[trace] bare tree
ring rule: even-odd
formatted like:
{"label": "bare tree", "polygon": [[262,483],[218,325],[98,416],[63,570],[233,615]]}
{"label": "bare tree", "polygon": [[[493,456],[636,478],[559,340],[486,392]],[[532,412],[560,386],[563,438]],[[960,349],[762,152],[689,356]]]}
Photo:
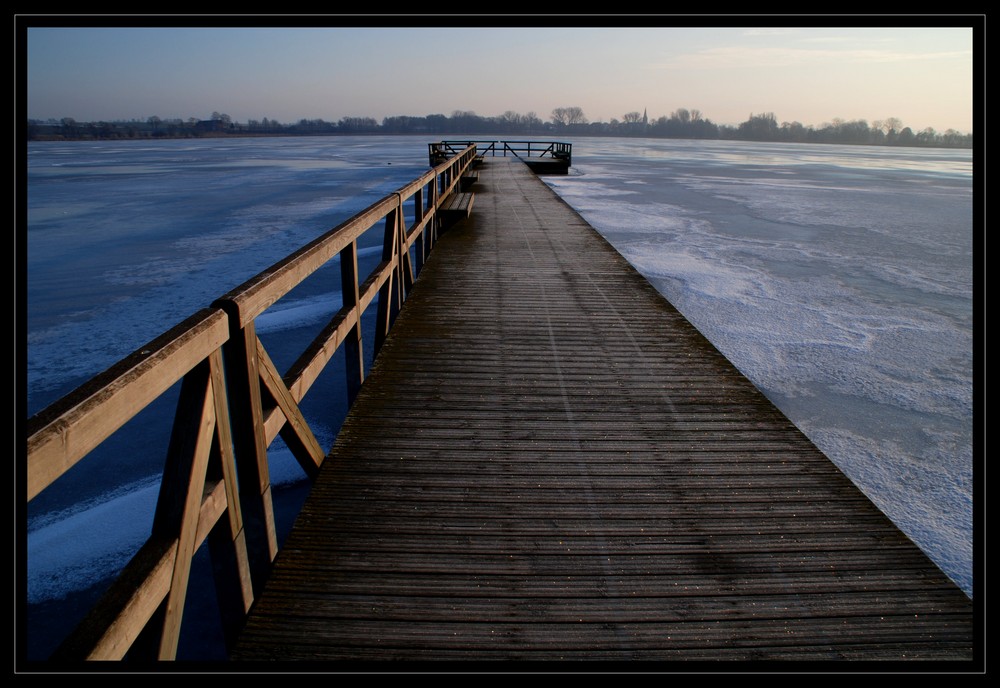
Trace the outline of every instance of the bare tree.
{"label": "bare tree", "polygon": [[642,119],[642,114],[637,111],[634,111],[626,113],[622,116],[622,121],[627,124],[632,124],[640,122]]}
{"label": "bare tree", "polygon": [[886,119],[873,122],[873,128],[880,129],[887,134],[894,132],[900,132],[904,126],[902,122],[899,118],[891,117]]}
{"label": "bare tree", "polygon": [[556,108],[552,111],[551,116],[552,121],[557,124],[569,125],[576,124],[587,124],[588,121],[582,109],[576,105],[569,107],[562,107]]}
{"label": "bare tree", "polygon": [[75,119],[71,117],[63,117],[60,122],[63,135],[71,137],[77,136],[79,132],[79,126]]}
{"label": "bare tree", "polygon": [[542,121],[537,115],[534,111],[529,111],[523,115],[523,122],[526,127],[536,127],[542,125]]}
{"label": "bare tree", "polygon": [[691,115],[690,111],[684,108],[679,108],[671,114],[670,118],[681,123],[685,124],[691,121]]}
{"label": "bare tree", "polygon": [[574,106],[567,108],[569,112],[569,119],[568,124],[587,124],[588,120],[581,108],[577,106]]}
{"label": "bare tree", "polygon": [[497,118],[500,123],[509,126],[517,126],[523,122],[523,117],[518,113],[509,109]]}

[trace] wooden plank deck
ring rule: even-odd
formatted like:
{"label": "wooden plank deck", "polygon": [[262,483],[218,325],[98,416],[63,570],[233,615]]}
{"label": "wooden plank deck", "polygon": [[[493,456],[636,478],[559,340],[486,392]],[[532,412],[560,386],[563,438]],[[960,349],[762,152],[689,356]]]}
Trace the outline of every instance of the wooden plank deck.
{"label": "wooden plank deck", "polygon": [[474,214],[442,236],[415,285],[326,462],[233,654],[233,660],[843,660],[970,660],[973,656],[973,603],[748,381],[579,216],[516,159],[490,158],[482,163]]}

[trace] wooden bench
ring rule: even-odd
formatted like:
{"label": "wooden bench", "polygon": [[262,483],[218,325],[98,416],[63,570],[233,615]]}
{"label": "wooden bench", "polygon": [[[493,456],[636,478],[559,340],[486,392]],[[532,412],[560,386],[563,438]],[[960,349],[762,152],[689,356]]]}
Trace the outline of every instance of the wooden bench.
{"label": "wooden bench", "polygon": [[466,191],[479,181],[479,172],[469,170],[461,178],[460,182],[461,190]]}
{"label": "wooden bench", "polygon": [[460,221],[469,217],[473,206],[474,194],[470,193],[455,192],[444,200],[438,209],[442,222],[445,228],[449,227]]}

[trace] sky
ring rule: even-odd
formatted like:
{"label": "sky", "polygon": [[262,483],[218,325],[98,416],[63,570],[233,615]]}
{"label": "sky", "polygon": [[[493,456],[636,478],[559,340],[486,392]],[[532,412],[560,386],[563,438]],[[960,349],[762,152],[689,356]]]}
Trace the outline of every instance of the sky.
{"label": "sky", "polygon": [[616,19],[613,25],[582,25],[578,22],[488,22],[483,18],[379,18],[380,25],[334,26],[337,22],[298,21],[302,26],[267,25],[260,20],[171,27],[162,21],[126,27],[122,20],[45,17],[22,17],[24,50],[18,53],[25,90],[25,113],[28,119],[71,118],[81,121],[209,118],[213,112],[225,113],[238,122],[267,117],[287,124],[305,118],[335,122],[344,117],[420,116],[468,111],[487,118],[511,110],[549,120],[555,107],[581,107],[589,122],[621,120],[626,112],[646,112],[651,121],[680,109],[696,110],[716,124],[737,125],[752,114],[773,113],[778,121],[820,127],[838,120],[874,122],[894,117],[914,130],[974,132],[976,82],[983,79],[977,17],[928,19],[913,27],[904,16],[895,24],[863,25],[856,19],[836,25],[797,24],[786,17],[771,26],[760,16],[745,24],[687,21],[672,27],[662,18]]}

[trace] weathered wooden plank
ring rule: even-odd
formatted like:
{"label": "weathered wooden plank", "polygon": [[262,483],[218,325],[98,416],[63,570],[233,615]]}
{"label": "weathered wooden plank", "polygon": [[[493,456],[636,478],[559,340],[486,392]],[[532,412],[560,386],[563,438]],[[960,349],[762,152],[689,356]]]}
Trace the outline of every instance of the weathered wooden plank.
{"label": "weathered wooden plank", "polygon": [[445,652],[453,659],[563,659],[570,652],[584,656],[598,652],[602,658],[681,660],[692,658],[720,660],[755,660],[803,658],[837,660],[861,651],[873,659],[888,656],[912,659],[950,660],[962,651],[961,619],[941,619],[942,631],[930,639],[914,629],[908,619],[833,618],[829,619],[760,619],[724,624],[712,619],[659,623],[593,622],[581,617],[575,623],[515,622],[463,623],[337,619],[336,623],[303,615],[298,631],[288,631],[280,621],[247,638],[261,634],[261,648],[273,648],[275,659],[331,660],[357,658],[359,649],[381,650],[364,656],[388,659],[441,658]]}
{"label": "weathered wooden plank", "polygon": [[459,192],[455,192],[446,197],[438,209],[438,212],[445,226],[449,227],[458,222],[468,218],[471,214],[475,196],[472,192],[465,193]]}
{"label": "weathered wooden plank", "polygon": [[181,379],[183,375],[221,346],[229,337],[226,315],[219,309],[204,309],[136,352],[27,422],[28,441],[27,497],[29,501],[150,403]]}
{"label": "weathered wooden plank", "polygon": [[180,417],[174,426],[153,524],[153,539],[176,538],[177,542],[170,585],[164,604],[164,618],[158,651],[158,659],[173,659],[176,655],[185,603],[192,559],[196,546],[207,470],[216,432],[216,402],[214,396],[214,379],[209,362],[205,361],[185,377],[179,407],[188,417]]}
{"label": "weathered wooden plank", "polygon": [[[123,658],[161,604],[169,589],[177,550],[177,538],[150,539],[130,561],[100,601],[63,643],[51,659],[56,662],[77,662],[81,660],[119,660]],[[199,519],[196,540],[198,545],[205,540],[226,509],[227,503],[224,484],[218,482],[206,490]]]}
{"label": "weathered wooden plank", "polygon": [[[387,596],[399,598],[456,597],[505,604],[511,602],[529,605],[536,599],[557,601],[598,598],[613,604],[607,597],[608,583],[606,576],[594,573],[525,577],[457,572],[449,577],[434,573],[383,571],[374,576],[369,572],[331,569],[316,576],[320,569],[302,569],[301,574],[291,569],[282,569],[269,586],[269,595],[288,599],[288,605],[297,604],[296,597],[376,598]],[[796,595],[837,599],[838,604],[871,604],[874,599],[883,605],[923,605],[926,612],[936,607],[953,608],[951,595],[912,588],[913,573],[911,569],[881,571],[869,576],[864,571],[844,568],[836,578],[821,571],[797,571],[796,576]],[[688,609],[718,597],[753,608],[755,598],[788,595],[787,587],[753,572],[728,578],[726,586],[708,593],[704,574],[688,570],[665,574],[660,572],[620,577],[614,582],[625,590],[642,590],[643,604],[648,607],[659,605],[662,613],[670,614],[675,608]]]}
{"label": "weathered wooden plank", "polygon": [[399,206],[399,196],[390,195],[374,203],[363,211],[335,228],[219,299],[213,304],[230,311],[241,329],[245,327],[261,313],[284,296],[307,277],[332,259],[380,220]]}
{"label": "weathered wooden plank", "polygon": [[[287,386],[296,402],[300,402],[342,344],[346,347],[348,365],[357,365],[357,369],[351,368],[347,374],[348,386],[353,386],[356,392],[363,380],[361,341],[358,326],[357,310],[344,306],[331,320],[286,373]],[[268,436],[274,436],[273,432],[269,430]]]}
{"label": "weathered wooden plank", "polygon": [[255,594],[261,589],[268,575],[278,548],[268,460],[257,353],[258,349],[255,324],[252,320],[234,333],[223,349],[227,388],[226,393],[231,405],[231,417],[232,437],[239,484],[240,507],[244,522],[247,548]]}
{"label": "weathered wooden plank", "polygon": [[350,323],[349,330],[336,329],[337,336],[345,342],[345,385],[349,405],[353,402],[365,378],[361,314],[365,309],[367,304],[363,303],[359,280],[356,242],[353,242],[341,252],[341,281],[344,309],[348,309],[350,315],[344,318],[345,324]]}
{"label": "weathered wooden plank", "polygon": [[428,258],[339,434],[233,655],[237,660],[536,659],[772,660],[776,659],[967,660],[972,657],[971,601],[781,413],[575,213],[518,163],[487,161],[481,168],[475,212],[446,235]]}
{"label": "weathered wooden plank", "polygon": [[[257,343],[258,349],[257,354],[260,379],[276,403],[278,409],[285,420],[281,425],[282,436],[294,456],[308,476],[314,477],[325,456],[325,452],[320,446],[298,406],[297,401],[288,389],[262,344],[258,339]],[[274,437],[266,437],[268,445]]]}
{"label": "weathered wooden plank", "polygon": [[466,192],[478,182],[479,178],[479,173],[476,171],[467,171],[461,178],[461,191]]}
{"label": "weathered wooden plank", "polygon": [[253,590],[239,495],[235,457],[233,450],[228,405],[221,352],[215,352],[209,358],[216,414],[214,457],[215,461],[209,464],[206,483],[214,488],[204,490],[207,504],[211,498],[220,514],[224,509],[226,518],[214,527],[211,520],[207,520],[204,506],[199,521],[199,541],[208,540],[212,563],[213,575],[223,630],[227,648],[232,648],[253,601]]}
{"label": "weathered wooden plank", "polygon": [[[314,609],[313,619],[318,622],[326,617],[332,621],[380,619],[413,622],[466,623],[487,617],[495,618],[497,623],[533,623],[542,617],[549,623],[579,623],[582,619],[591,624],[630,622],[667,624],[690,621],[692,610],[698,610],[698,621],[731,623],[753,621],[761,618],[797,620],[807,618],[855,620],[880,615],[891,604],[897,618],[916,613],[925,613],[936,605],[948,607],[948,599],[904,594],[894,595],[891,591],[865,592],[845,597],[832,592],[801,595],[756,593],[748,604],[748,597],[736,593],[729,595],[700,595],[696,593],[667,600],[662,596],[631,595],[626,601],[601,596],[596,590],[589,596],[559,597],[525,597],[515,594],[498,599],[484,595],[477,597],[456,597],[436,594],[413,597],[406,595],[339,595],[336,610],[326,604],[329,593],[322,590],[302,592],[290,588],[283,595],[285,599]],[[943,619],[955,617],[945,612],[930,612]]]}

